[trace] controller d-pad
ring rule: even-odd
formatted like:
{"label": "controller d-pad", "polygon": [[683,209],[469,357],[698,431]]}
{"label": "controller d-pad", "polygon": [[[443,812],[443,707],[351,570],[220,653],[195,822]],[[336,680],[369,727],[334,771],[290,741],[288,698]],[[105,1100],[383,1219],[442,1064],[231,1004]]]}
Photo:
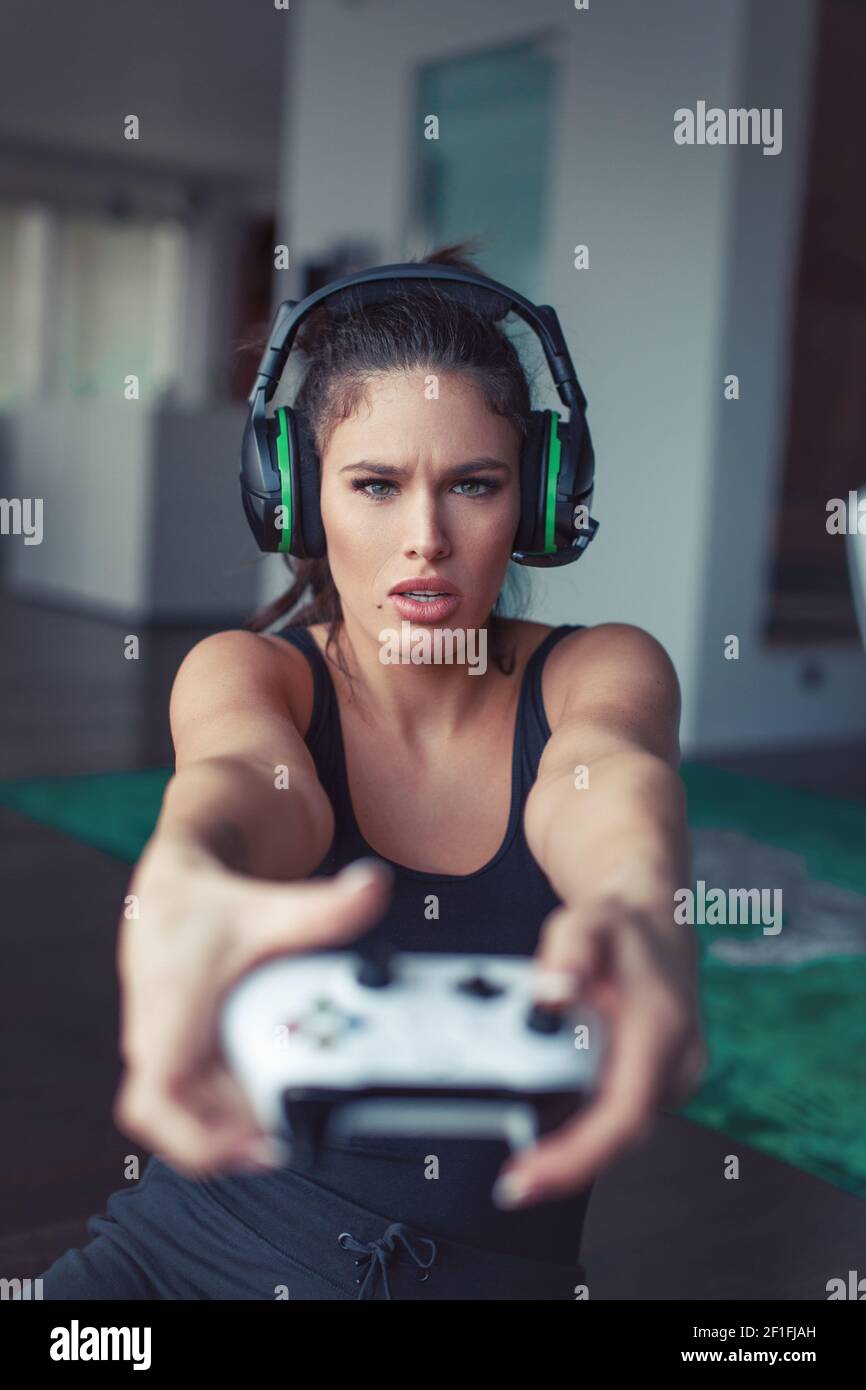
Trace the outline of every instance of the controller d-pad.
{"label": "controller d-pad", "polygon": [[328,997],[319,997],[305,1013],[287,1022],[287,1027],[290,1034],[300,1035],[322,1048],[330,1047],[339,1041],[348,1033],[364,1025],[364,1019],[343,1009]]}

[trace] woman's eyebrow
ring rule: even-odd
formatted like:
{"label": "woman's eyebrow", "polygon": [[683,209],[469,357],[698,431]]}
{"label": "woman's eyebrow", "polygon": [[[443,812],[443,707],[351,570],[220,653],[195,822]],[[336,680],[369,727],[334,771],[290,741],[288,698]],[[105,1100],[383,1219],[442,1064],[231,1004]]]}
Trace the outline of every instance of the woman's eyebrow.
{"label": "woman's eyebrow", "polygon": [[[406,476],[411,470],[405,466],[390,464],[374,460],[363,460],[356,463],[344,466],[339,473],[358,471],[368,472],[384,477],[397,478]],[[511,471],[509,464],[491,457],[483,456],[453,466],[446,472],[458,476],[463,476],[474,472],[480,468],[498,469],[507,472]]]}

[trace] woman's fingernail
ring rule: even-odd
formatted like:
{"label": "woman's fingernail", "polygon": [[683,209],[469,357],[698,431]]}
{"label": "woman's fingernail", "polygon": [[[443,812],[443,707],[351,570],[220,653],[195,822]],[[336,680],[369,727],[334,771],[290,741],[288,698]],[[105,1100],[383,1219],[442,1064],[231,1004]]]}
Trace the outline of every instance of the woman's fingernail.
{"label": "woman's fingernail", "polygon": [[516,1171],[511,1171],[498,1178],[492,1190],[492,1199],[496,1205],[502,1208],[511,1208],[519,1206],[531,1191],[531,1185],[528,1178]]}
{"label": "woman's fingernail", "polygon": [[547,1003],[565,1003],[572,999],[580,987],[580,974],[576,972],[538,968],[535,973],[534,993],[537,1001]]}
{"label": "woman's fingernail", "polygon": [[365,857],[355,861],[341,870],[339,875],[342,885],[350,887],[354,889],[371,884],[385,877],[387,873],[387,868],[382,861],[371,857]]}

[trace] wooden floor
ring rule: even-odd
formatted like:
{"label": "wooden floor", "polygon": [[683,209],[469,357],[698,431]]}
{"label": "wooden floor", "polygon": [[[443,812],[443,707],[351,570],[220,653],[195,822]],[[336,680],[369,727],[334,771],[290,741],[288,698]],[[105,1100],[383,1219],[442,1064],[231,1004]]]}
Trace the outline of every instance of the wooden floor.
{"label": "wooden floor", "polygon": [[[117,913],[131,870],[121,862],[0,808],[0,872],[2,876],[4,1045],[0,1066],[0,1277],[36,1275],[60,1252],[84,1239],[84,1222],[122,1182],[126,1156],[142,1152],[112,1126],[111,1106],[120,1076],[114,950]],[[618,1161],[597,1183],[587,1222],[584,1251],[593,1298],[824,1299],[827,1279],[862,1267],[866,1240],[866,1202],[680,1117],[665,1115],[642,1147]],[[124,661],[123,638],[135,627],[0,599],[0,776],[7,778],[170,766],[174,760],[166,717],[171,680],[186,650],[209,629],[140,630],[140,662]],[[866,748],[719,761],[783,783],[866,801]],[[741,1179],[723,1180],[724,1157],[740,1155]]]}

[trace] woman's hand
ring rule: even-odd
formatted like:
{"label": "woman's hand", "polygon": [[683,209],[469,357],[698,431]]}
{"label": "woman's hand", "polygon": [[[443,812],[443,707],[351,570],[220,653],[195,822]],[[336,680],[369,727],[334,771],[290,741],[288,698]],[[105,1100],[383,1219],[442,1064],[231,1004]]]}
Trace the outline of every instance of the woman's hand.
{"label": "woman's hand", "polygon": [[622,1151],[639,1142],[650,1129],[656,1108],[681,1105],[695,1090],[709,1060],[701,1034],[697,981],[697,942],[691,934],[676,935],[671,921],[654,922],[648,914],[618,900],[601,900],[557,908],[544,922],[535,961],[539,985],[538,1000],[551,1008],[582,1001],[602,1016],[607,1032],[605,1061],[597,1095],[577,1116],[503,1165],[493,1196],[501,1206],[528,1205],[579,1191]]}
{"label": "woman's hand", "polygon": [[228,990],[253,966],[275,956],[328,948],[356,938],[382,916],[390,896],[392,875],[375,860],[350,866],[336,877],[283,883],[252,879],[227,869],[202,849],[153,840],[141,858],[129,887],[137,900],[139,917],[121,918],[117,956],[122,991],[121,1054],[127,1067],[112,1113],[119,1127],[189,1177],[230,1169],[253,1169],[271,1165],[286,1155],[266,1137],[223,1056],[218,1034],[219,1013]]}

